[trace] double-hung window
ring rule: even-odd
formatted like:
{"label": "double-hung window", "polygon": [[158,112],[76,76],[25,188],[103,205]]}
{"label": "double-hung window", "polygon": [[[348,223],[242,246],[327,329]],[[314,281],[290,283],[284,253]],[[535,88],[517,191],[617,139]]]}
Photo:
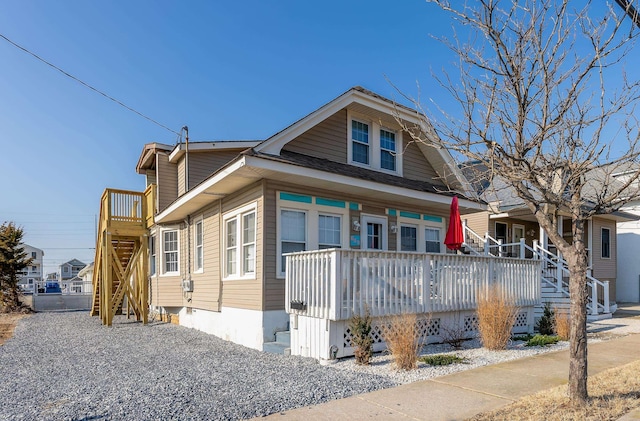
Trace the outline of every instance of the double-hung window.
{"label": "double-hung window", "polygon": [[349,140],[348,155],[348,163],[398,175],[402,175],[402,155],[397,152],[402,150],[402,130],[393,130],[393,123],[390,122],[383,126],[381,121],[371,120],[364,116],[349,113],[348,120],[349,123],[347,136]]}
{"label": "double-hung window", "polygon": [[225,278],[238,278],[249,277],[255,274],[256,268],[256,214],[255,205],[251,205],[225,217],[224,249],[225,257]]}
{"label": "double-hung window", "polygon": [[417,239],[418,230],[416,226],[406,225],[400,225],[400,251],[418,251],[418,237]]}
{"label": "double-hung window", "polygon": [[440,233],[440,229],[436,228],[431,228],[427,227],[425,230],[425,251],[428,253],[440,253],[441,251]]}
{"label": "double-hung window", "polygon": [[[307,236],[306,232],[307,220],[307,214],[303,211],[282,209],[280,214],[281,234],[281,252],[283,255],[287,253],[302,251],[307,250]],[[285,267],[286,258],[282,256],[281,265],[283,272]]]}
{"label": "double-hung window", "polygon": [[389,130],[380,129],[380,151],[381,149],[380,164],[381,168],[392,171],[396,172],[396,150],[395,133],[388,131]]}
{"label": "double-hung window", "polygon": [[203,269],[203,221],[201,220],[195,223],[195,248],[194,271],[202,271]]}
{"label": "double-hung window", "polygon": [[179,270],[179,259],[178,236],[178,230],[168,230],[163,232],[163,274],[178,274]]}
{"label": "double-hung window", "polygon": [[601,228],[601,257],[604,258],[610,258],[611,256],[611,244],[610,229],[608,228]]}
{"label": "double-hung window", "polygon": [[318,214],[318,249],[337,248],[341,248],[341,232],[342,218],[338,215],[334,215]]}
{"label": "double-hung window", "polygon": [[369,165],[369,125],[352,119],[351,135],[352,145],[352,161],[365,165]]}

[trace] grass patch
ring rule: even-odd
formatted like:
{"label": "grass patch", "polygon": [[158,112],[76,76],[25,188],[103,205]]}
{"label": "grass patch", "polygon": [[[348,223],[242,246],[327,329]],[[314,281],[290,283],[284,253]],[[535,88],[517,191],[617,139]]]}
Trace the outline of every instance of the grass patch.
{"label": "grass patch", "polygon": [[526,342],[525,346],[529,347],[534,346],[544,346],[553,344],[557,343],[561,339],[556,336],[543,335],[537,334],[531,338]]}
{"label": "grass patch", "polygon": [[466,363],[469,361],[465,358],[456,355],[442,354],[438,354],[436,355],[430,355],[419,358],[419,362],[420,361],[432,366],[442,366],[454,364]]}
{"label": "grass patch", "polygon": [[543,391],[531,396],[525,397],[510,405],[495,411],[479,414],[471,419],[477,421],[500,420],[515,420],[519,419],[559,421],[588,420],[588,421],[615,420],[634,409],[640,407],[640,378],[637,374],[640,370],[640,360],[621,367],[614,368],[589,377],[588,382],[588,388],[590,396],[588,405],[581,407],[573,407],[569,402],[566,385]]}

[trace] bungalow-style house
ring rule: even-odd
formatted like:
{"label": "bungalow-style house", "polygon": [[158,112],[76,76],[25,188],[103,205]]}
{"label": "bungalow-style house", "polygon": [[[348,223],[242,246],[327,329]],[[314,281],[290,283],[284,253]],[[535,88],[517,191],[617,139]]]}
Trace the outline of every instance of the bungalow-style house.
{"label": "bungalow-style house", "polygon": [[[146,185],[156,189],[153,206],[156,210],[148,234],[149,301],[152,308],[173,321],[257,349],[274,340],[275,332],[288,330],[290,318],[285,309],[285,289],[286,255],[293,252],[332,249],[336,250],[445,253],[444,241],[453,194],[449,191],[468,191],[467,181],[447,151],[413,141],[396,120],[405,121],[407,127],[420,126],[421,121],[417,113],[360,87],[354,87],[295,123],[263,141],[233,141],[180,143],[174,146],[157,143],[145,144],[137,165],[137,172],[146,176]],[[464,218],[487,209],[485,204],[459,195],[459,209]]]}
{"label": "bungalow-style house", "polygon": [[[463,224],[465,232],[466,249],[472,253],[488,253],[497,256],[535,258],[543,261],[542,290],[542,302],[549,302],[555,307],[568,309],[570,302],[568,284],[569,273],[559,253],[531,212],[517,196],[512,188],[497,177],[491,183],[483,188],[480,195],[489,205],[488,211],[463,216]],[[585,227],[585,242],[588,254],[588,281],[590,292],[589,317],[593,319],[610,317],[615,310],[618,254],[617,239],[617,223],[635,220],[637,218],[627,212],[614,212],[606,215],[598,215],[589,219]],[[572,239],[571,220],[569,214],[559,211],[561,233],[570,244]],[[597,171],[592,171],[593,180],[597,180]],[[597,181],[591,181],[591,187]]]}

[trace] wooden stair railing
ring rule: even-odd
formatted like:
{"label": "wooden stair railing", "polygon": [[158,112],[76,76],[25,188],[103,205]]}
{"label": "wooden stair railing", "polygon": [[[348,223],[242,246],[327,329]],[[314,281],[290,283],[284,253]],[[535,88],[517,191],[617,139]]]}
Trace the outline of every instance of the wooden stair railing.
{"label": "wooden stair railing", "polygon": [[132,310],[136,318],[146,324],[148,320],[148,285],[147,281],[148,265],[148,227],[153,224],[153,209],[149,206],[154,203],[155,188],[150,186],[144,193],[111,189],[106,189],[102,196],[100,208],[100,222],[94,263],[92,316],[99,315],[103,324],[108,326],[112,324],[114,315],[122,310],[125,297],[127,306],[127,317]]}

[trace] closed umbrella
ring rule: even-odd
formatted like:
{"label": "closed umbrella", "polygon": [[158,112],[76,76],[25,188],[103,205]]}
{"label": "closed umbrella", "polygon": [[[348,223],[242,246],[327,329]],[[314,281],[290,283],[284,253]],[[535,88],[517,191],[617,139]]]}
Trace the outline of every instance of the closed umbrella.
{"label": "closed umbrella", "polygon": [[447,247],[452,250],[458,250],[461,248],[464,241],[464,236],[460,214],[458,204],[458,198],[454,196],[451,203],[450,212],[449,225],[447,233],[444,242]]}

